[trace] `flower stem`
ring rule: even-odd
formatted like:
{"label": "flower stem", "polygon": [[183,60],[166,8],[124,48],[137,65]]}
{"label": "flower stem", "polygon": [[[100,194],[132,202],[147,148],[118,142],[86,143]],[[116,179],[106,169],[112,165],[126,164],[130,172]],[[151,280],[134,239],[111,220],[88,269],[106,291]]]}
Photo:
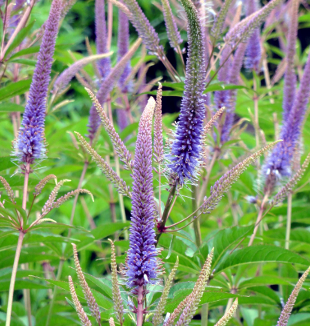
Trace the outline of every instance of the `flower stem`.
{"label": "flower stem", "polygon": [[143,324],[143,285],[140,285],[138,289],[138,295],[137,302],[138,300],[137,317],[137,326],[142,326]]}
{"label": "flower stem", "polygon": [[16,276],[19,260],[22,247],[23,240],[25,235],[22,230],[20,230],[19,235],[14,261],[13,265],[11,278],[9,291],[8,300],[7,313],[6,322],[5,326],[10,326],[11,320],[12,309],[13,299]]}
{"label": "flower stem", "polygon": [[292,192],[290,192],[288,193],[287,206],[287,215],[286,230],[285,247],[285,249],[289,249],[290,236],[291,226],[292,208]]}
{"label": "flower stem", "polygon": [[[195,241],[198,248],[201,246],[202,242],[201,236],[200,223],[199,218],[196,218],[193,223],[193,225],[195,236]],[[197,209],[198,203],[197,198],[198,190],[196,186],[194,185],[192,185],[192,191],[193,195],[192,202],[192,211],[194,211]]]}

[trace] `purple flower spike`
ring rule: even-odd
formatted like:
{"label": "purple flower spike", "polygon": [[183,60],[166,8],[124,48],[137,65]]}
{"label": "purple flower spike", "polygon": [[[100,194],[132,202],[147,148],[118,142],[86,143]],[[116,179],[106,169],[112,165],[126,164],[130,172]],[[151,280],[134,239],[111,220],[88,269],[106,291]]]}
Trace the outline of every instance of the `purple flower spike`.
{"label": "purple flower spike", "polygon": [[154,214],[153,180],[152,167],[152,121],[155,105],[154,99],[150,98],[146,107],[143,113],[140,121],[135,153],[135,163],[133,172],[132,205],[130,235],[130,244],[128,254],[127,275],[128,279],[127,283],[129,287],[135,290],[141,286],[154,283],[157,276],[157,251],[155,247]]}
{"label": "purple flower spike", "polygon": [[203,93],[205,86],[205,73],[204,48],[203,32],[197,10],[190,0],[180,0],[186,12],[188,21],[188,56],[186,66],[185,89],[181,105],[181,111],[178,125],[176,133],[176,138],[172,146],[172,162],[169,166],[173,172],[177,174],[179,183],[183,184],[186,178],[192,179],[196,172],[196,167],[198,166],[201,153],[201,137],[205,115],[204,97]]}
{"label": "purple flower spike", "polygon": [[[261,57],[260,36],[260,28],[256,28],[253,32],[249,39],[248,44],[246,51],[245,60],[244,65],[246,69],[258,71]],[[246,13],[248,17],[249,16],[254,13],[258,9],[257,0],[248,0],[247,3]]]}
{"label": "purple flower spike", "polygon": [[59,22],[63,5],[61,0],[54,0],[52,3],[50,13],[47,21],[45,25],[45,29],[32,81],[30,88],[28,101],[26,105],[21,128],[15,145],[17,154],[20,158],[20,161],[26,163],[33,163],[35,159],[41,159],[44,155],[45,149],[43,144],[44,138],[44,125],[46,110],[46,101],[54,52]]}
{"label": "purple flower spike", "polygon": [[290,22],[288,34],[288,41],[286,53],[286,57],[287,65],[285,74],[284,79],[283,107],[283,121],[287,121],[288,116],[293,104],[296,91],[296,86],[297,80],[294,67],[295,51],[297,35],[298,25],[298,13],[299,1],[295,0],[291,2],[290,15],[289,14]]}
{"label": "purple flower spike", "polygon": [[[96,36],[97,54],[101,54],[106,53],[108,52],[107,45],[107,33],[106,29],[105,8],[105,1],[103,0],[96,0],[95,3],[95,28]],[[101,59],[98,63],[98,67],[100,74],[103,80],[109,74],[111,69],[111,64],[110,59],[109,57]]]}
{"label": "purple flower spike", "polygon": [[309,53],[299,90],[296,96],[291,110],[286,121],[285,120],[280,135],[280,137],[283,141],[277,144],[272,153],[264,169],[267,176],[271,173],[282,176],[291,176],[291,165],[294,149],[300,138],[301,130],[302,125],[307,108],[310,92],[310,55]]}

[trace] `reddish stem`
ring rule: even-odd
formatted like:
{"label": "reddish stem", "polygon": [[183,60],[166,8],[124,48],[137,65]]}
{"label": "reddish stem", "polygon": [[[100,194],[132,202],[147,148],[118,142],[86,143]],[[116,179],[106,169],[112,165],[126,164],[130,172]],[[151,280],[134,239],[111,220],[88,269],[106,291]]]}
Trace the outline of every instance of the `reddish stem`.
{"label": "reddish stem", "polygon": [[144,293],[143,285],[140,285],[138,288],[138,296],[137,301],[138,299],[137,316],[137,326],[142,326],[143,324],[143,316],[144,312],[143,305],[143,291]]}

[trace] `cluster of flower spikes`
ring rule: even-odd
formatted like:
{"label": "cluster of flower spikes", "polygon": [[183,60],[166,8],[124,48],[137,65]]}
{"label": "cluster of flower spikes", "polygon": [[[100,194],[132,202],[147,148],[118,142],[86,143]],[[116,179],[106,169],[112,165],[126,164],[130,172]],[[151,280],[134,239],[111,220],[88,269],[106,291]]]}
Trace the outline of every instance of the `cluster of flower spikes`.
{"label": "cluster of flower spikes", "polygon": [[[310,53],[309,55],[304,70],[299,89],[297,93],[284,96],[283,107],[284,111],[283,116],[283,124],[279,138],[283,140],[275,147],[263,169],[266,176],[266,186],[270,191],[275,182],[275,177],[289,177],[291,174],[291,166],[294,153],[296,147],[299,143],[300,139],[301,131],[308,103],[310,91]],[[290,89],[289,84],[292,83],[291,90],[295,89],[295,78],[290,78],[292,66],[288,64],[285,76],[285,89]],[[291,30],[293,29],[297,29],[297,25],[294,26],[294,19],[292,15],[292,21],[290,27],[290,33],[296,33]],[[289,56],[294,55],[294,51],[290,51],[290,47],[294,45],[289,44],[287,53]],[[292,58],[288,57],[287,59],[288,63],[293,62]],[[298,11],[295,8],[296,16]]]}
{"label": "cluster of flower spikes", "polygon": [[63,6],[62,0],[53,0],[49,16],[46,23],[42,41],[29,93],[29,97],[26,105],[20,130],[14,146],[16,151],[16,155],[19,157],[21,162],[32,164],[35,159],[39,159],[44,157],[45,150],[44,145],[44,126],[46,111],[46,101],[54,52],[56,39],[58,32],[58,28]]}
{"label": "cluster of flower spikes", "polygon": [[177,127],[175,139],[172,145],[171,156],[171,163],[169,166],[173,173],[177,175],[179,184],[183,184],[186,179],[192,179],[195,175],[196,169],[199,164],[201,148],[201,136],[205,114],[204,98],[203,93],[205,86],[205,75],[204,46],[202,27],[196,7],[190,1],[181,0],[187,16],[188,24],[188,55],[186,65],[185,88],[182,100],[179,121]]}
{"label": "cluster of flower spikes", "polygon": [[157,276],[157,249],[155,248],[154,213],[153,179],[152,168],[152,122],[155,106],[154,98],[150,98],[146,107],[144,110],[140,120],[135,153],[135,162],[133,172],[132,203],[130,237],[130,244],[127,259],[127,285],[135,291],[137,288],[150,283],[153,283]]}

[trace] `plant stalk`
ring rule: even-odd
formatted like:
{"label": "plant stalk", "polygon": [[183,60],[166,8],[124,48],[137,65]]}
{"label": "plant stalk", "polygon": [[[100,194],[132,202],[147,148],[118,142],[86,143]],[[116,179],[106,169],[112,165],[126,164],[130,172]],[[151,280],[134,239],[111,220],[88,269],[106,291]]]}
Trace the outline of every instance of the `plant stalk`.
{"label": "plant stalk", "polygon": [[138,289],[138,295],[137,302],[138,300],[137,315],[137,326],[142,326],[143,324],[143,294],[144,288],[143,290],[143,285],[140,285]]}
{"label": "plant stalk", "polygon": [[[198,217],[194,220],[193,225],[195,236],[195,241],[198,248],[200,247],[202,243],[200,226],[200,222]],[[197,198],[198,189],[197,188],[195,185],[192,185],[192,191],[193,195],[192,202],[192,211],[194,211],[196,210],[198,205]]]}
{"label": "plant stalk", "polygon": [[287,206],[287,215],[286,230],[285,245],[285,249],[289,249],[290,235],[291,227],[292,209],[292,192],[290,192],[288,193]]}
{"label": "plant stalk", "polygon": [[10,326],[11,322],[12,307],[13,301],[14,290],[16,278],[16,274],[17,272],[20,255],[22,247],[23,240],[25,235],[22,230],[20,230],[19,235],[14,261],[13,265],[11,278],[9,291],[8,298],[8,302],[6,320],[6,326]]}

